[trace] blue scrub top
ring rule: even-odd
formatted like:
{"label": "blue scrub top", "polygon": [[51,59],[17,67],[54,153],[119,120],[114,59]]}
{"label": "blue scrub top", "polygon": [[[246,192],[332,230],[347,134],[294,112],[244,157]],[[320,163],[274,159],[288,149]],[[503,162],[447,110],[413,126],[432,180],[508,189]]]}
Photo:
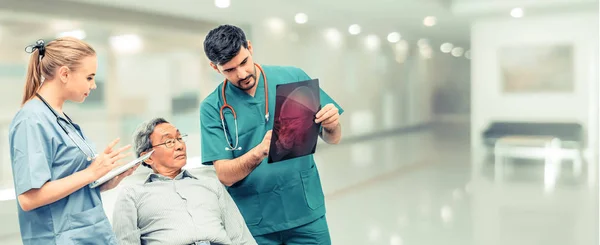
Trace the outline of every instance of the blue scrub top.
{"label": "blue scrub top", "polygon": [[[17,196],[31,189],[39,188],[47,182],[57,180],[71,175],[88,167],[91,162],[87,161],[87,157],[67,135],[58,124],[55,116],[43,102],[37,99],[31,99],[17,113],[10,126],[9,133],[10,154],[14,181],[15,191]],[[92,189],[88,185],[55,202],[27,212],[21,209],[17,198],[18,214],[21,234],[24,245],[53,244],[117,244],[113,231],[103,208],[99,188]],[[77,124],[72,127],[66,127],[71,132],[80,134],[82,138],[73,135],[75,140],[85,139],[93,150],[95,146],[87,139]],[[78,142],[87,154],[92,154],[85,144]]]}
{"label": "blue scrub top", "polygon": [[[270,164],[267,158],[245,178],[227,189],[239,208],[252,234],[256,236],[289,229],[303,225],[322,217],[325,213],[324,196],[317,167],[312,154]],[[296,67],[284,66],[266,66],[262,66],[267,78],[268,83],[270,119],[267,124],[264,119],[265,111],[264,84],[262,75],[259,80],[257,89],[254,98],[228,82],[226,90],[227,101],[234,109],[237,114],[240,151],[225,151],[227,144],[221,123],[219,110],[222,105],[221,92],[222,84],[215,89],[201,104],[200,108],[201,126],[201,155],[203,164],[210,165],[216,160],[237,158],[256,146],[262,141],[266,132],[273,128],[277,85],[312,79],[304,71]],[[231,142],[235,145],[235,128],[232,115],[229,110],[225,110],[225,124],[229,132],[228,136]],[[340,116],[344,110],[328,95],[320,89],[320,96],[321,106],[332,103],[338,108]]]}

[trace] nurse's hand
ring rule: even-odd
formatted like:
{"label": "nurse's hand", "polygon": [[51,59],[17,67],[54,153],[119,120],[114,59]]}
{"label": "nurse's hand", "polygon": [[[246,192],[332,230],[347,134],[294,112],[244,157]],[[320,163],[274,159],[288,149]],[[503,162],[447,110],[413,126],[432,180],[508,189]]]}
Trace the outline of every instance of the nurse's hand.
{"label": "nurse's hand", "polygon": [[328,130],[328,131],[332,131],[336,129],[338,127],[339,121],[339,117],[340,117],[338,108],[333,105],[332,103],[325,105],[316,115],[315,123],[321,123],[321,126]]}
{"label": "nurse's hand", "polygon": [[119,166],[119,164],[116,164],[118,161],[128,156],[131,153],[123,154],[121,153],[131,148],[131,145],[127,145],[117,150],[113,150],[113,147],[118,143],[119,139],[118,138],[110,143],[106,149],[90,164],[86,170],[91,172],[94,177],[93,182],[106,174],[115,168]]}
{"label": "nurse's hand", "polygon": [[119,185],[122,180],[126,177],[131,175],[138,168],[141,163],[139,163],[135,165],[135,166],[124,172],[119,175],[116,176],[112,179],[101,185],[100,188],[101,192],[109,190],[114,188]]}

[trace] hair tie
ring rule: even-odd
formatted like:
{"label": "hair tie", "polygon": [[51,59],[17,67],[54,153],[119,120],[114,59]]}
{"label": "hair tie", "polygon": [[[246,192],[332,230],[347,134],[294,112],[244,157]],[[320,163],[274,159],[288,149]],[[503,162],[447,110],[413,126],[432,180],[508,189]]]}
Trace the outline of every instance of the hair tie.
{"label": "hair tie", "polygon": [[33,53],[36,49],[39,51],[39,55],[40,59],[45,55],[45,44],[44,40],[41,39],[37,41],[36,44],[27,46],[24,50],[28,53]]}

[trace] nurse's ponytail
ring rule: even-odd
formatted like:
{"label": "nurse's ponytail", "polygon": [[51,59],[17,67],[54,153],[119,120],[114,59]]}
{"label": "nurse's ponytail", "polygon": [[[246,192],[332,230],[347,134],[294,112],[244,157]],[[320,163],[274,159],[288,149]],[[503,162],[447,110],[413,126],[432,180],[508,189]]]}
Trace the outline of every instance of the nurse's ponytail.
{"label": "nurse's ponytail", "polygon": [[24,95],[22,101],[22,105],[24,104],[35,95],[41,85],[41,81],[42,79],[40,71],[40,58],[39,51],[41,50],[37,49],[33,51],[29,61],[28,69],[27,71],[25,85],[25,90]]}
{"label": "nurse's ponytail", "polygon": [[67,66],[70,70],[75,71],[79,66],[84,58],[96,55],[95,50],[88,44],[78,39],[70,37],[63,37],[50,42],[47,44],[42,40],[38,40],[36,44],[28,46],[25,50],[31,54],[27,71],[22,105],[34,97],[45,80],[53,80],[57,69],[62,66]]}

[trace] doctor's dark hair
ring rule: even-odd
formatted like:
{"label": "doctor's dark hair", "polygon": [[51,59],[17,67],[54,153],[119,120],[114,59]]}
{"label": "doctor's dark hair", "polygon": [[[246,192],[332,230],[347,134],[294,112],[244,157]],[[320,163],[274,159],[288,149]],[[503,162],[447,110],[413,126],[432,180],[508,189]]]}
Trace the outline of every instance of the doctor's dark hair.
{"label": "doctor's dark hair", "polygon": [[78,39],[71,37],[64,37],[53,40],[45,45],[42,41],[36,45],[34,49],[30,52],[31,54],[26,75],[24,94],[22,100],[22,105],[35,96],[41,86],[43,81],[54,79],[56,71],[62,66],[66,66],[72,71],[77,70],[81,64],[81,61],[85,58],[96,55],[96,51],[87,43]]}
{"label": "doctor's dark hair", "polygon": [[248,44],[244,31],[238,27],[230,25],[222,25],[208,32],[204,42],[204,51],[209,60],[216,65],[222,65],[228,62],[239,53],[241,47],[248,48]]}
{"label": "doctor's dark hair", "polygon": [[[151,149],[153,144],[150,137],[156,127],[157,126],[164,123],[170,123],[162,118],[155,118],[140,125],[133,135],[134,144],[133,146],[136,156],[137,157],[141,156],[142,153]],[[146,167],[151,168],[149,165],[142,161],[142,165]]]}

